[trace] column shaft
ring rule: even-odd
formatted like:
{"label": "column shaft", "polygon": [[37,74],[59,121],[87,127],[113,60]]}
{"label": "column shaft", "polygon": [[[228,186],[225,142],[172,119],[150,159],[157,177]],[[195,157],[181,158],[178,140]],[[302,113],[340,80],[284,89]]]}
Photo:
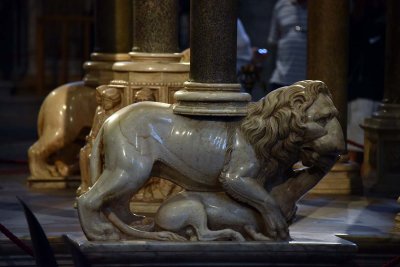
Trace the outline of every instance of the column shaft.
{"label": "column shaft", "polygon": [[349,0],[308,0],[308,66],[307,73],[308,79],[324,81],[330,89],[332,93],[334,103],[340,113],[340,122],[346,137],[347,115],[347,86],[348,64],[348,30],[349,4]]}
{"label": "column shaft", "polygon": [[400,2],[396,0],[386,0],[386,13],[387,17],[386,26],[385,77],[385,85],[384,98],[377,112],[375,112],[371,118],[366,118],[362,126],[365,130],[363,179],[367,192],[380,195],[387,197],[398,197],[400,190],[399,182],[400,178],[400,166],[398,158],[400,147],[400,53],[399,49],[400,41]]}
{"label": "column shaft", "polygon": [[191,62],[190,80],[194,82],[205,83],[237,83],[236,72],[236,40],[237,0],[191,0],[191,30],[190,34]]}
{"label": "column shaft", "polygon": [[384,102],[387,103],[400,104],[400,38],[400,1],[396,0],[387,0],[386,42],[386,51],[385,55],[386,59],[385,66],[385,81]]}
{"label": "column shaft", "polygon": [[134,37],[132,52],[159,53],[174,53],[179,52],[178,39],[178,0],[134,0]]}
{"label": "column shaft", "polygon": [[[308,79],[324,81],[327,85],[331,92],[334,104],[339,111],[339,119],[345,139],[347,139],[347,113],[348,61],[349,9],[349,0],[308,0],[308,56],[307,73]],[[319,184],[311,191],[315,193],[338,194],[344,194],[359,193],[361,189],[361,182],[359,176],[359,169],[358,165],[348,160],[347,155],[342,155],[341,160],[334,165],[331,170]]]}

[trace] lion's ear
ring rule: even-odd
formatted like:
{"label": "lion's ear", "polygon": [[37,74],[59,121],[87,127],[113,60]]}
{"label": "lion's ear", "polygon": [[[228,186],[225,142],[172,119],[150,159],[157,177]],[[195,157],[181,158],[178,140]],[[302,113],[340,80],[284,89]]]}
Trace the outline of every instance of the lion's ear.
{"label": "lion's ear", "polygon": [[317,123],[313,122],[308,122],[305,124],[306,128],[305,133],[303,138],[303,142],[307,143],[319,138],[327,134],[327,133],[326,129]]}

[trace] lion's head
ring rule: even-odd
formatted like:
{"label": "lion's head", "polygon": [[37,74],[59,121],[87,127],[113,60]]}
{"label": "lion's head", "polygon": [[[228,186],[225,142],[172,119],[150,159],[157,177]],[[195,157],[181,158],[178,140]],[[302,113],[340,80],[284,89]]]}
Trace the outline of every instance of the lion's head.
{"label": "lion's head", "polygon": [[[344,147],[343,135],[339,124],[336,118],[338,114],[336,109],[333,104],[330,93],[327,87],[323,82],[319,81],[306,80],[298,82],[290,86],[280,88],[270,93],[265,97],[259,101],[250,105],[248,114],[242,122],[241,126],[241,130],[247,140],[253,147],[258,158],[264,165],[264,171],[262,174],[263,178],[276,176],[281,171],[286,171],[294,163],[300,159],[306,164],[311,165],[318,160],[318,155],[326,153],[334,153]],[[335,135],[337,140],[326,138],[322,142],[318,142],[318,140],[332,134]]]}

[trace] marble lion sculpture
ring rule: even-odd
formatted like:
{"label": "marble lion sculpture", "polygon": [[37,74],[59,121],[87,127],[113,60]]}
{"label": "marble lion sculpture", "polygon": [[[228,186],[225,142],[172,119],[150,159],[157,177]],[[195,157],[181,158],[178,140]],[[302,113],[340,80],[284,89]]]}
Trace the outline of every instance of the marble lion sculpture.
{"label": "marble lion sculpture", "polygon": [[[78,198],[78,211],[82,227],[89,240],[149,239],[159,240],[187,240],[183,233],[186,228],[194,229],[199,240],[229,239],[242,240],[244,235],[257,240],[285,240],[289,238],[288,226],[296,211],[296,202],[318,182],[330,170],[344,146],[343,134],[337,118],[338,113],[332,102],[328,87],[321,81],[303,81],[275,90],[259,101],[249,105],[248,115],[242,118],[189,117],[174,114],[170,104],[144,102],[128,106],[111,116],[103,125],[93,145],[91,164],[92,188]],[[129,210],[129,200],[146,182],[152,176],[160,177],[173,181],[188,191],[172,198],[162,205],[155,217],[156,232],[152,223],[147,225]],[[302,171],[293,171],[292,166],[299,161],[309,167]],[[213,213],[208,207],[219,202],[221,214]],[[236,217],[240,215],[252,214],[248,220]],[[236,226],[232,229],[223,229],[231,225]]]}
{"label": "marble lion sculpture", "polygon": [[[76,166],[75,170],[78,170],[78,156],[80,147],[84,144],[85,136],[89,133],[96,108],[95,89],[84,86],[83,82],[73,82],[61,86],[52,91],[45,99],[40,109],[38,116],[38,140],[28,149],[29,166],[32,177],[44,179],[60,176],[66,176],[70,174],[71,170],[71,164],[65,161],[72,161]],[[57,157],[56,153],[63,154],[60,160],[56,161]],[[70,158],[65,159],[64,155]],[[77,143],[74,147],[75,141]]]}

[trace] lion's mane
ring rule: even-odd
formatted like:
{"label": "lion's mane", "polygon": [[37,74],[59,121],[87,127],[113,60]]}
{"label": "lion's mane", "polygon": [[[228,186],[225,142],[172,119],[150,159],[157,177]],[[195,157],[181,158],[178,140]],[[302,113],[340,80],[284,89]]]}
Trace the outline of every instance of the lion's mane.
{"label": "lion's mane", "polygon": [[264,183],[266,178],[279,175],[279,170],[284,171],[279,167],[291,165],[294,157],[292,156],[298,154],[305,133],[306,111],[314,102],[320,93],[331,95],[326,85],[322,81],[305,80],[286,87],[283,87],[271,92],[265,97],[257,102],[250,104],[248,114],[243,120],[240,127],[244,136],[253,147],[257,157],[263,165],[263,169],[258,176],[259,181]]}

